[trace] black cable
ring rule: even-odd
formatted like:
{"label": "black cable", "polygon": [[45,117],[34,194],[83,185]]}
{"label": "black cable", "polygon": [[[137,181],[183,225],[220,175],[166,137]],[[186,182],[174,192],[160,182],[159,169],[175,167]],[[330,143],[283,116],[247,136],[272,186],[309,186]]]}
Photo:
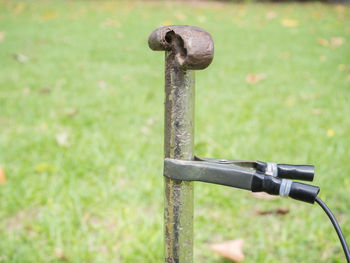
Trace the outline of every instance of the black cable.
{"label": "black cable", "polygon": [[350,255],[349,248],[346,241],[344,236],[338,223],[335,217],[325,203],[318,197],[316,197],[315,201],[318,203],[325,212],[331,221],[336,231],[342,246],[348,263],[350,263]]}

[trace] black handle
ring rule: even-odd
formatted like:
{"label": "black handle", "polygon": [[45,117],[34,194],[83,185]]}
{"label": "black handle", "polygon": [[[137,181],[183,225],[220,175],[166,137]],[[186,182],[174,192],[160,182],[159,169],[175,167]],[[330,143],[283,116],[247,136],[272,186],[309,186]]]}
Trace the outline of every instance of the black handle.
{"label": "black handle", "polygon": [[320,190],[320,188],[316,186],[304,184],[303,183],[293,182],[290,190],[289,197],[290,197],[297,200],[302,201],[313,204]]}
{"label": "black handle", "polygon": [[275,176],[279,178],[291,179],[309,181],[313,181],[315,172],[315,169],[313,165],[297,165],[281,164],[269,163],[258,161],[256,163],[256,167],[257,171],[264,173],[268,173],[269,172],[272,176],[271,172],[275,173],[270,169],[275,170],[277,166],[277,170],[274,175]]}
{"label": "black handle", "polygon": [[278,175],[276,175],[280,178],[291,179],[309,181],[313,181],[314,176],[315,172],[315,169],[313,165],[293,165],[283,164],[279,164],[277,165],[278,171]]}
{"label": "black handle", "polygon": [[320,188],[316,186],[301,183],[292,181],[287,179],[282,179],[272,176],[260,173],[256,173],[252,179],[252,183],[251,188],[252,192],[265,192],[272,195],[288,196],[294,199],[305,202],[313,204],[320,190]]}

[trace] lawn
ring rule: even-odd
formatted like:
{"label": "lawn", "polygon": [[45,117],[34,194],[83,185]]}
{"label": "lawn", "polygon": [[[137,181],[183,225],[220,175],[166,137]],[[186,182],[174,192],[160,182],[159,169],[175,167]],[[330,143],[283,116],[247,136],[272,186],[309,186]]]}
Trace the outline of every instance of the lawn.
{"label": "lawn", "polygon": [[[0,164],[6,173],[6,183],[0,184],[0,262],[162,262],[163,248],[163,182],[162,178],[163,138],[164,53],[151,51],[147,44],[148,35],[154,28],[170,24],[190,24],[202,27],[212,34],[215,44],[215,58],[207,70],[196,72],[196,124],[195,151],[198,156],[273,161],[281,163],[313,164],[317,167],[315,184],[321,187],[320,197],[333,209],[350,243],[350,7],[317,3],[301,4],[251,4],[144,2],[70,1],[9,1],[0,0]],[[195,262],[227,263],[207,248],[209,244],[239,238],[244,238],[245,262],[344,262],[344,257],[336,235],[327,217],[319,207],[287,199],[261,200],[242,190],[200,183],[195,183]],[[282,215],[260,213],[285,208],[289,213]]]}

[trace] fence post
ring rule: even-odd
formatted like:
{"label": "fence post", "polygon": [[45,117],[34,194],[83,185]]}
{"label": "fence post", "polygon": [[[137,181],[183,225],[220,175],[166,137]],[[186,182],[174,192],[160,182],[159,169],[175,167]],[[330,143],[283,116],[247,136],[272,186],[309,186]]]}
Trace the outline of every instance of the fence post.
{"label": "fence post", "polygon": [[[165,101],[164,154],[165,158],[169,158],[187,160],[193,160],[194,130],[194,107],[195,85],[194,70],[206,68],[211,62],[213,58],[214,50],[213,42],[210,34],[200,28],[191,26],[168,26],[154,30],[149,37],[148,43],[152,50],[165,50]],[[164,217],[165,223],[164,242],[165,262],[170,263],[189,263],[193,262],[193,183],[165,178],[164,184],[165,190],[165,204]]]}

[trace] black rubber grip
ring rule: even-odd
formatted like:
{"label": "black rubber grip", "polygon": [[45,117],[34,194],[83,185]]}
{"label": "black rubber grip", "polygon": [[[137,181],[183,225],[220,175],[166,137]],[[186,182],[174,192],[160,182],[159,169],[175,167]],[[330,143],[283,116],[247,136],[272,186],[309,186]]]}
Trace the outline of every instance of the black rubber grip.
{"label": "black rubber grip", "polygon": [[306,202],[313,204],[320,190],[320,188],[316,186],[304,184],[303,183],[293,182],[290,190],[289,197],[293,198],[294,199]]}
{"label": "black rubber grip", "polygon": [[313,165],[293,165],[283,164],[279,164],[277,165],[278,171],[278,177],[280,178],[291,179],[309,181],[313,181],[315,172],[315,169]]}
{"label": "black rubber grip", "polygon": [[[272,195],[280,195],[280,188],[282,184],[284,179],[282,179],[272,176],[259,173],[256,173],[252,180],[252,184],[251,188],[252,192],[265,192]],[[320,190],[320,188],[316,186],[295,182],[288,180],[291,184],[289,189],[286,194],[290,197],[297,200],[313,204]]]}

